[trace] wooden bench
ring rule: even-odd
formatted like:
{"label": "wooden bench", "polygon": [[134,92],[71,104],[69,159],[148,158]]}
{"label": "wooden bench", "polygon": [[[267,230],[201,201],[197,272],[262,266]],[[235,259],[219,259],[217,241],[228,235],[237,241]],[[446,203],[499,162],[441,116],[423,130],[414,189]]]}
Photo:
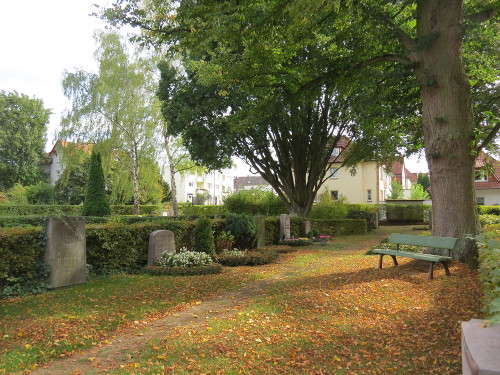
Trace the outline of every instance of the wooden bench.
{"label": "wooden bench", "polygon": [[[456,246],[458,239],[450,237],[424,236],[400,234],[395,233],[390,235],[388,242],[396,244],[397,248],[396,250],[386,249],[376,249],[371,252],[380,255],[379,262],[379,269],[382,268],[383,255],[388,255],[392,257],[395,266],[399,265],[397,264],[396,256],[405,257],[427,261],[430,263],[429,274],[429,279],[433,279],[434,264],[439,263],[443,266],[447,277],[451,275],[447,264],[452,260],[451,256],[451,252]],[[409,245],[427,247],[425,248],[443,249],[448,250],[448,256],[418,253],[403,251],[400,250],[400,245]]]}

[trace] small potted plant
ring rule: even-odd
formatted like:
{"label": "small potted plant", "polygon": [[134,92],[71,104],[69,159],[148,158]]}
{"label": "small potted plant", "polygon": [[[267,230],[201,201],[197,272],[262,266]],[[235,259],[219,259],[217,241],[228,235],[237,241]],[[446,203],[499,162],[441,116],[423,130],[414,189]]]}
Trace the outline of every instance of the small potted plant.
{"label": "small potted plant", "polygon": [[328,235],[320,235],[319,237],[320,241],[320,245],[323,246],[327,246],[328,242],[329,242],[330,236]]}

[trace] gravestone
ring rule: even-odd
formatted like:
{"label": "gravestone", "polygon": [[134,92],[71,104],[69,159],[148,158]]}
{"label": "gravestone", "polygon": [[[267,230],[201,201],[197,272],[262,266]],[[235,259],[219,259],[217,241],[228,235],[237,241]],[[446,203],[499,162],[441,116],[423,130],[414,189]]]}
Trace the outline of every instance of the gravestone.
{"label": "gravestone", "polygon": [[60,288],[80,284],[86,282],[86,235],[85,222],[82,217],[50,217],[47,226],[47,241],[45,255],[45,261],[50,271],[48,280],[50,288]]}
{"label": "gravestone", "polygon": [[311,230],[311,222],[309,221],[302,221],[301,224],[301,228],[300,235],[303,236],[307,236],[307,235]]}
{"label": "gravestone", "polygon": [[163,253],[175,253],[175,246],[174,233],[169,230],[156,230],[151,233],[149,237],[148,257],[147,264],[149,266],[153,265]]}
{"label": "gravestone", "polygon": [[462,375],[500,375],[500,343],[500,326],[489,326],[484,320],[478,319],[472,319],[469,321],[461,323],[462,371]]}
{"label": "gravestone", "polygon": [[286,240],[290,239],[291,235],[290,226],[290,215],[286,214],[281,214],[280,217],[280,239],[282,240]]}
{"label": "gravestone", "polygon": [[257,229],[256,233],[257,243],[255,247],[260,248],[265,246],[266,235],[265,226],[265,216],[263,215],[257,215],[255,216],[256,220],[256,229]]}

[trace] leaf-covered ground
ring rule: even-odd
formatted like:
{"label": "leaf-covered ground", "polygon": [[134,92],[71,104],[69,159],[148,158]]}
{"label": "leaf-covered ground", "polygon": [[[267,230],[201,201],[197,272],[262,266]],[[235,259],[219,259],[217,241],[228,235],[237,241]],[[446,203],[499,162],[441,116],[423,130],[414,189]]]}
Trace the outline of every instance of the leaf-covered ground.
{"label": "leaf-covered ground", "polygon": [[[480,288],[476,273],[462,264],[454,263],[450,268],[452,277],[446,277],[439,265],[432,281],[427,280],[428,264],[420,265],[409,259],[401,259],[399,267],[393,268],[389,257],[383,270],[377,270],[378,257],[364,255],[366,250],[396,228],[384,228],[365,236],[335,238],[328,247],[309,246],[291,254],[282,255],[280,263],[261,267],[228,269],[224,274],[198,277],[167,277],[121,276],[50,294],[0,303],[0,373],[14,373],[39,367],[32,373],[66,373],[85,374],[104,371],[115,374],[285,374],[461,374],[460,322],[482,316],[479,310]],[[242,289],[242,294],[222,294],[226,291]],[[104,354],[108,360],[105,367],[101,360]],[[64,356],[51,366],[50,361]],[[144,336],[141,343],[133,338]],[[182,319],[190,313],[192,319]]]}

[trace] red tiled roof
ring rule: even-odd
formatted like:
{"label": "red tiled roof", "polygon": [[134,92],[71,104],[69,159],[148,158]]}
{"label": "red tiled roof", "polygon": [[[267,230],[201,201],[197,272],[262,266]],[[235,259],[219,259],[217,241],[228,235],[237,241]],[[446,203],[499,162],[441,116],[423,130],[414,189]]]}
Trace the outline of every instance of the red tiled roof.
{"label": "red tiled roof", "polygon": [[52,149],[48,154],[49,155],[53,154],[54,152],[57,156],[57,147],[59,144],[62,148],[66,148],[70,146],[75,146],[75,147],[83,149],[89,153],[91,153],[91,152],[93,145],[92,143],[77,143],[71,142],[64,140],[58,140],[54,145]]}
{"label": "red tiled roof", "polygon": [[254,186],[265,185],[269,185],[269,184],[263,177],[259,176],[248,176],[244,177],[236,177],[234,180],[234,190],[237,190],[245,186]]}
{"label": "red tiled roof", "polygon": [[496,189],[500,188],[500,162],[490,155],[488,155],[483,152],[481,152],[478,156],[475,161],[475,166],[476,170],[488,165],[490,173],[488,175],[488,181],[475,181],[475,187],[477,190],[490,189]]}

